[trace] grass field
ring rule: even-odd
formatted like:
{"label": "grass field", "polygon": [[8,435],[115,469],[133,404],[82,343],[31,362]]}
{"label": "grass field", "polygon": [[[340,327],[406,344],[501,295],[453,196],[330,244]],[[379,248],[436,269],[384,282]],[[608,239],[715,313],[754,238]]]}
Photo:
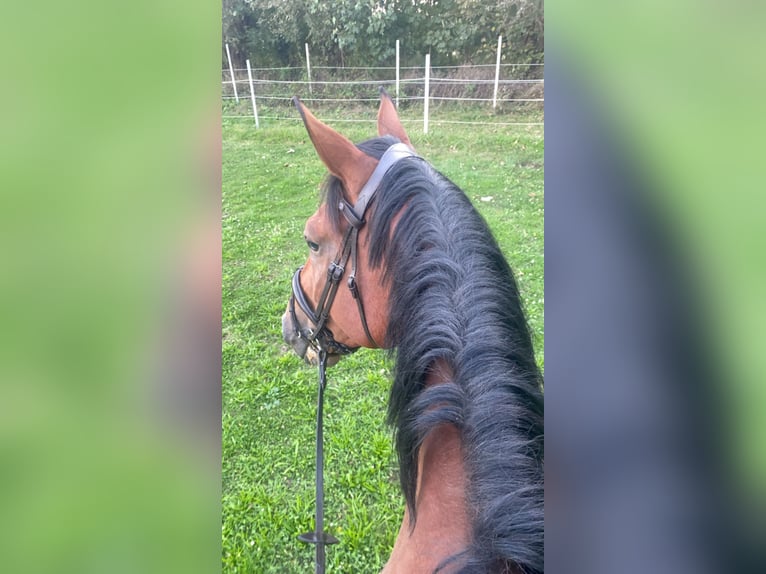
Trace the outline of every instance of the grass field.
{"label": "grass field", "polygon": [[[313,571],[313,548],[297,541],[297,535],[313,528],[314,494],[314,433],[317,371],[305,365],[282,343],[280,319],[289,296],[291,274],[307,257],[302,235],[304,221],[316,209],[319,185],[325,172],[300,122],[264,122],[258,131],[250,120],[223,119],[223,390],[222,439],[223,443],[222,560],[225,573],[304,573]],[[342,543],[328,548],[328,573],[375,573],[385,564],[399,527],[403,510],[390,431],[384,422],[392,364],[384,351],[362,350],[329,370],[325,409],[325,525]],[[538,359],[543,365],[544,275],[543,244],[543,130],[541,126],[433,125],[427,136],[415,122],[405,123],[416,150],[463,189],[489,223],[517,276],[534,336]],[[373,123],[350,123],[333,125],[356,142],[374,135]],[[449,118],[492,121],[492,114],[452,112]],[[320,119],[340,117],[330,109],[317,114]],[[517,121],[496,116],[497,121]]]}

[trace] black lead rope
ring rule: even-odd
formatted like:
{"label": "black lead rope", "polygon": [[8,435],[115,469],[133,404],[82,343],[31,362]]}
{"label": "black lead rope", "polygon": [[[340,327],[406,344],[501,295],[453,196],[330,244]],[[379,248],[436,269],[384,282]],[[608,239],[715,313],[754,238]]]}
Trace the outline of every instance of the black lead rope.
{"label": "black lead rope", "polygon": [[325,545],[336,544],[340,541],[324,531],[323,521],[324,517],[323,480],[323,399],[326,382],[325,369],[326,371],[327,351],[319,350],[319,381],[316,434],[316,512],[315,531],[302,534],[298,537],[301,541],[315,545],[315,574],[325,574]]}

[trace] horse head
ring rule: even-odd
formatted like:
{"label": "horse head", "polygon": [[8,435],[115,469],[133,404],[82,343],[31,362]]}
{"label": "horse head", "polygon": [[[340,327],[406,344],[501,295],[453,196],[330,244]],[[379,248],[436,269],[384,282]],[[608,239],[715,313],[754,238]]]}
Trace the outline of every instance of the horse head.
{"label": "horse head", "polygon": [[317,364],[319,350],[327,353],[328,365],[333,365],[343,356],[362,346],[374,348],[385,345],[388,311],[388,292],[383,280],[383,269],[369,265],[369,233],[365,218],[381,177],[390,165],[404,157],[414,155],[391,98],[381,88],[381,102],[378,114],[378,136],[391,136],[400,142],[379,159],[369,155],[347,138],[318,120],[296,97],[294,101],[318,155],[329,171],[328,185],[340,186],[339,201],[330,202],[327,197],[305,224],[304,235],[308,250],[308,259],[294,274],[290,300],[282,319],[283,338],[298,355],[312,364]]}

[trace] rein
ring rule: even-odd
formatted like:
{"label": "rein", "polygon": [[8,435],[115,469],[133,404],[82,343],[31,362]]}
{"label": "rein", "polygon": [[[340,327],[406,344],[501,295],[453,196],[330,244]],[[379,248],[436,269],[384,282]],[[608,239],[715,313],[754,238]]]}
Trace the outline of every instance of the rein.
{"label": "rein", "polygon": [[316,485],[316,518],[314,531],[302,534],[298,538],[303,542],[316,545],[315,556],[315,574],[325,574],[325,545],[336,544],[340,541],[324,531],[323,524],[324,520],[323,475],[323,400],[326,383],[325,375],[327,356],[326,351],[319,351],[319,384],[317,410],[316,443],[316,467],[315,471]]}
{"label": "rein", "polygon": [[[356,203],[352,206],[343,199],[337,207],[349,223],[339,252],[329,266],[327,272],[327,280],[314,310],[310,304],[300,283],[301,266],[295,272],[292,279],[292,292],[288,307],[295,333],[317,351],[319,360],[319,384],[317,410],[316,445],[316,518],[314,531],[302,534],[298,537],[301,541],[315,545],[315,574],[325,574],[325,545],[335,544],[340,541],[324,531],[323,434],[323,400],[326,383],[326,366],[328,354],[350,354],[356,350],[336,341],[326,324],[341,280],[350,260],[352,269],[347,280],[347,285],[357,305],[362,326],[372,347],[378,347],[369,330],[356,279],[359,231],[366,223],[364,216],[385,174],[397,161],[409,157],[418,157],[406,144],[398,143],[388,148],[360,193]],[[302,329],[295,312],[296,302],[312,324],[313,328]]]}

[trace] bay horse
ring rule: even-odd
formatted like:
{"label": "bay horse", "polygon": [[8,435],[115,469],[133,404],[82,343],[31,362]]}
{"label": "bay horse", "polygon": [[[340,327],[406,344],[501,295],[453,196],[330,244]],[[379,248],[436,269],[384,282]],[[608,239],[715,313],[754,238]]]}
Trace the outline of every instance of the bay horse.
{"label": "bay horse", "polygon": [[320,353],[326,353],[328,366],[361,346],[388,348],[395,356],[395,373],[388,406],[388,422],[393,426],[402,488],[406,504],[403,521],[383,574],[544,572],[544,420],[543,379],[534,357],[532,341],[514,276],[485,222],[461,190],[416,154],[389,96],[381,89],[377,137],[355,144],[313,116],[298,99],[294,99],[314,147],[329,171],[318,210],[306,221],[304,233],[310,255],[293,276],[293,292],[282,320],[283,337],[299,356],[316,365]]}

